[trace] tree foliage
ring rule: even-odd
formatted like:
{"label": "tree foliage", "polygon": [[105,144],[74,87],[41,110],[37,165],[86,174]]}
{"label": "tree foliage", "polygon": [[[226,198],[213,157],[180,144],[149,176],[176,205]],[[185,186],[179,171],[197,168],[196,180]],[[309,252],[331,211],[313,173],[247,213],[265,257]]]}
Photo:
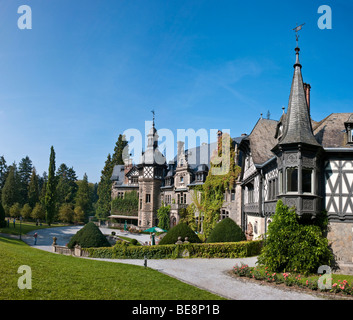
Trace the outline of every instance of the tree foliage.
{"label": "tree foliage", "polygon": [[50,225],[53,221],[55,216],[56,204],[56,198],[55,200],[57,182],[55,174],[55,153],[53,145],[51,148],[49,167],[48,174],[48,180],[46,186],[45,202],[46,218],[46,222]]}
{"label": "tree foliage", "polygon": [[84,212],[85,216],[88,216],[92,211],[93,210],[92,205],[92,193],[93,191],[90,186],[88,182],[88,178],[86,173],[85,173],[82,180],[78,182],[78,188],[77,193],[75,199],[75,207],[80,207],[83,212]]}
{"label": "tree foliage", "polygon": [[40,191],[39,188],[39,182],[38,175],[37,175],[35,167],[33,167],[30,179],[28,186],[28,203],[33,209],[37,202],[39,202]]}
{"label": "tree foliage", "polygon": [[101,172],[101,178],[99,183],[97,192],[98,196],[96,215],[99,218],[105,218],[108,216],[111,209],[111,188],[112,184],[111,177],[113,168],[112,163],[111,156],[112,155],[108,154],[103,170]]}
{"label": "tree foliage", "polygon": [[18,186],[17,169],[16,164],[14,164],[9,168],[9,172],[6,179],[5,184],[2,190],[2,196],[1,201],[6,213],[9,209],[9,208],[19,201],[19,191]]}
{"label": "tree foliage", "polygon": [[165,230],[169,230],[170,226],[170,212],[171,206],[169,205],[165,206],[164,202],[163,205],[158,209],[157,214],[158,222],[159,220],[158,227],[159,227]]}

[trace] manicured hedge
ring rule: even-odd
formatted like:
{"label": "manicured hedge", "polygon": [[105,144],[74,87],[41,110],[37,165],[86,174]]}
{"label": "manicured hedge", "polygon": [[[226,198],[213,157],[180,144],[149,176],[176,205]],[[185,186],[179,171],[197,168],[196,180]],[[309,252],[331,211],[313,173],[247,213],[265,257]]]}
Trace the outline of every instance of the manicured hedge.
{"label": "manicured hedge", "polygon": [[194,231],[185,223],[179,223],[167,232],[167,234],[163,237],[159,243],[159,245],[163,245],[174,244],[178,241],[178,237],[181,237],[182,241],[185,241],[185,238],[188,237],[188,241],[191,243],[200,243],[201,241]]}
{"label": "manicured hedge", "polygon": [[224,242],[232,242],[245,241],[246,237],[244,233],[240,227],[230,218],[226,218],[216,224],[215,228],[212,230],[209,236],[206,241],[207,243]]}
{"label": "manicured hedge", "polygon": [[181,257],[198,258],[241,258],[259,255],[262,247],[262,241],[242,241],[244,242],[228,243],[193,243],[178,245],[135,246],[131,245],[127,246],[118,245],[111,248],[90,248],[84,249],[89,253],[89,257],[98,258],[125,259],[144,259],[145,256],[148,259],[173,259]]}
{"label": "manicured hedge", "polygon": [[84,248],[97,247],[106,247],[111,246],[109,242],[99,229],[93,222],[89,222],[73,236],[70,240],[68,244],[68,248],[72,249],[75,245],[79,245]]}

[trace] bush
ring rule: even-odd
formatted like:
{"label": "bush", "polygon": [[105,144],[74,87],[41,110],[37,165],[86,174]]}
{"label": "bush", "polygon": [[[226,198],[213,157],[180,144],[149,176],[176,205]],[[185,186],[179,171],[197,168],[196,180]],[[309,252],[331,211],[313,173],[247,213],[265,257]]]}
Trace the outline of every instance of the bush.
{"label": "bush", "polygon": [[258,264],[267,266],[269,269],[277,272],[286,271],[300,272],[305,274],[315,272],[320,265],[330,265],[332,256],[328,246],[328,241],[323,235],[322,230],[318,225],[310,224],[300,224],[296,212],[286,206],[279,200],[276,207],[276,211],[272,218],[272,221],[269,225],[265,245],[261,254],[258,259]]}
{"label": "bush", "polygon": [[204,243],[193,243],[178,245],[166,245],[144,246],[137,246],[129,245],[126,243],[120,243],[111,248],[89,248],[85,251],[89,252],[89,257],[98,258],[127,259],[144,259],[145,256],[148,259],[173,259],[181,257],[198,258],[241,258],[255,256],[259,255],[262,245],[262,241],[256,241],[229,243],[206,244]]}
{"label": "bush", "polygon": [[92,222],[90,222],[87,224],[74,235],[70,240],[68,244],[68,247],[72,249],[75,245],[79,245],[83,248],[100,247],[109,247],[111,246],[107,239],[106,238],[102,233],[98,227]]}
{"label": "bush", "polygon": [[190,243],[200,243],[201,241],[199,238],[191,228],[185,223],[179,223],[179,224],[175,226],[167,232],[167,233],[162,239],[159,243],[159,245],[174,244],[178,241],[178,237],[180,236],[182,238],[183,242],[187,236]]}
{"label": "bush", "polygon": [[228,242],[232,242],[245,241],[246,239],[244,232],[241,229],[233,220],[229,218],[225,218],[225,219],[218,223],[212,231],[206,241],[207,243]]}

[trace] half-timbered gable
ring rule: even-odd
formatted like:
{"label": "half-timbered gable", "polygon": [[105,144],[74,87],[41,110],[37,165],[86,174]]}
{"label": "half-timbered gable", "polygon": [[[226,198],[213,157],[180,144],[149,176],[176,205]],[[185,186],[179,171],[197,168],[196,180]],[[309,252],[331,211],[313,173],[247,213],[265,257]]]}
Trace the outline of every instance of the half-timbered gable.
{"label": "half-timbered gable", "polygon": [[259,120],[252,132],[240,145],[240,149],[244,152],[244,156],[241,180],[243,193],[242,212],[242,226],[248,237],[255,239],[265,233],[271,216],[275,211],[276,204],[279,198],[287,205],[295,208],[298,215],[301,219],[313,219],[324,210],[327,211],[329,224],[328,238],[337,263],[344,272],[353,274],[353,135],[353,113],[333,113],[320,121],[313,121],[310,116],[310,85],[303,82],[301,70],[302,66],[298,59],[300,48],[296,47],[296,59],[287,113],[283,107],[283,113],[279,121],[271,124],[263,119]]}

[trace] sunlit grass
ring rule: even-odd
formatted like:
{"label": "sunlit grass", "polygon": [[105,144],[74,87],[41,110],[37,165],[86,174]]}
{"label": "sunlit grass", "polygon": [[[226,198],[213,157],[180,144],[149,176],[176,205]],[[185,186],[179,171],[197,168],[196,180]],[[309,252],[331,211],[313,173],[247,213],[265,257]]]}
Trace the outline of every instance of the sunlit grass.
{"label": "sunlit grass", "polygon": [[[51,300],[145,300],[208,300],[223,299],[218,296],[184,283],[152,269],[132,265],[113,263],[60,255],[29,247],[21,241],[0,237],[0,300],[36,299]],[[21,274],[16,273],[21,265],[26,265],[30,267],[32,272],[32,289],[19,289],[17,282]]]}

